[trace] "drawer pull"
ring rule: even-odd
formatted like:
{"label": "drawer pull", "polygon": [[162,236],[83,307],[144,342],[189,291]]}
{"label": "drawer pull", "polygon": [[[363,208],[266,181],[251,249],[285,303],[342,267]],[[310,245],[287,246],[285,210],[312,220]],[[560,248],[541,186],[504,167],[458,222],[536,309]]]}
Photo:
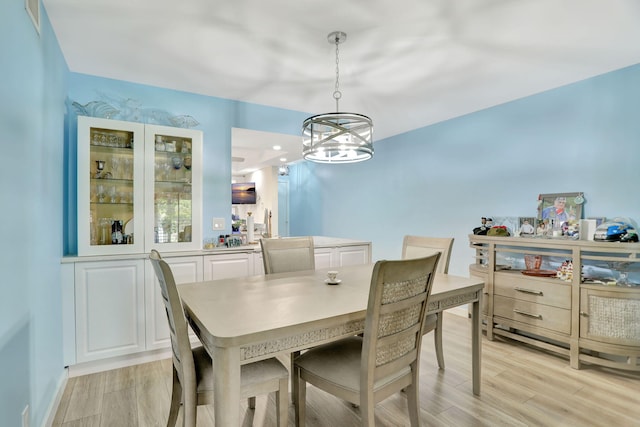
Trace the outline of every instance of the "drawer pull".
{"label": "drawer pull", "polygon": [[519,292],[536,295],[543,296],[543,292],[538,290],[526,289],[527,288],[514,287],[515,290]]}
{"label": "drawer pull", "polygon": [[533,314],[521,311],[517,309],[514,309],[513,311],[518,314],[533,318],[542,319],[542,315],[538,314]]}

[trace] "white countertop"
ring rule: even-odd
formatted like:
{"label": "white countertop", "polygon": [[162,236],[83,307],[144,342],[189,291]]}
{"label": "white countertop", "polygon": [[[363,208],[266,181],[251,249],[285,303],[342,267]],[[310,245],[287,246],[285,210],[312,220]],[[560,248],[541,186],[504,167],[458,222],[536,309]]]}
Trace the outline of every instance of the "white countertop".
{"label": "white countertop", "polygon": [[[219,247],[211,249],[194,250],[188,251],[170,252],[162,253],[163,257],[178,257],[210,255],[228,253],[243,253],[260,251],[261,247],[259,243],[254,243],[235,247]],[[144,259],[148,257],[148,253],[140,253],[136,254],[108,255],[77,256],[71,255],[63,257],[61,262],[64,263],[117,260],[130,259]],[[371,241],[365,241],[352,239],[323,236],[313,236],[315,248],[339,247],[371,244]]]}

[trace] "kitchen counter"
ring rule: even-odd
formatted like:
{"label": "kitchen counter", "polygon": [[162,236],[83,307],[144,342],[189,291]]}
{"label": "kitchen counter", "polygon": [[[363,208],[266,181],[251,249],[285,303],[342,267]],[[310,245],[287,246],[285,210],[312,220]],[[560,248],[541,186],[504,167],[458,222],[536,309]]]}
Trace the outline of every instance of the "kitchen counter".
{"label": "kitchen counter", "polygon": [[[260,252],[262,248],[257,241],[256,243],[243,245],[234,247],[220,247],[191,251],[169,252],[161,252],[164,257],[176,257],[197,256],[217,254],[245,253]],[[107,255],[83,256],[77,256],[71,255],[63,257],[61,261],[63,263],[88,262],[92,261],[121,260],[146,259],[149,253],[139,253],[137,254]],[[328,248],[353,246],[370,244],[369,241],[323,236],[313,236],[314,244],[315,248]]]}

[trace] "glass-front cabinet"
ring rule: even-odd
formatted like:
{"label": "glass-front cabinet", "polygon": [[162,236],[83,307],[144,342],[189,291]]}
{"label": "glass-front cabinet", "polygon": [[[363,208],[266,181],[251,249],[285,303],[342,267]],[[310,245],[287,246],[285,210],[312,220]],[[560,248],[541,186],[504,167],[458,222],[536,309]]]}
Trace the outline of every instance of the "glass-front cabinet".
{"label": "glass-front cabinet", "polygon": [[145,210],[145,247],[147,252],[154,248],[160,251],[172,251],[202,248],[202,223],[201,219],[202,203],[201,167],[202,163],[202,133],[199,131],[161,126],[147,126],[145,133],[145,145],[148,154],[145,164],[145,199],[148,203]]}
{"label": "glass-front cabinet", "polygon": [[201,218],[202,178],[202,132],[194,130],[79,116],[78,121],[78,164],[77,171],[78,193],[78,255],[125,254],[147,252],[154,248],[163,251],[193,250],[201,248],[202,223]]}

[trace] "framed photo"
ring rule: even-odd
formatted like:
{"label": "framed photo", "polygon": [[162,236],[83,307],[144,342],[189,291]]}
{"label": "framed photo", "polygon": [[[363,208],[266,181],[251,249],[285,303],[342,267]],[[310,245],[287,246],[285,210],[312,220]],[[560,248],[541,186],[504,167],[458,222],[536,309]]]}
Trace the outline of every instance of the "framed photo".
{"label": "framed photo", "polygon": [[596,221],[596,227],[600,226],[603,222],[606,222],[606,217],[590,217],[585,219],[591,219]]}
{"label": "framed photo", "polygon": [[517,231],[521,237],[533,237],[536,233],[536,228],[537,224],[536,222],[536,218],[532,217],[519,217],[519,225]]}
{"label": "framed photo", "polygon": [[540,194],[538,198],[538,220],[548,222],[552,220],[557,221],[562,224],[580,220],[582,217],[582,206],[584,202],[583,192],[575,192],[573,193],[562,193]]}

